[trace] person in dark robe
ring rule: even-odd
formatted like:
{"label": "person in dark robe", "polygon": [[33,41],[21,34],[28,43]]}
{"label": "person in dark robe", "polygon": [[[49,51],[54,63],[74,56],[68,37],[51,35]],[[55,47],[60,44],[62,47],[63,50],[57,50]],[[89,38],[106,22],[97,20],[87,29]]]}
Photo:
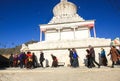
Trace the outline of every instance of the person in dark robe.
{"label": "person in dark robe", "polygon": [[9,66],[12,67],[13,67],[13,64],[14,58],[12,53],[9,58]]}
{"label": "person in dark robe", "polygon": [[19,63],[18,62],[19,58],[18,60],[18,54],[14,54],[14,58],[13,65],[14,67],[18,67]]}
{"label": "person in dark robe", "polygon": [[57,67],[58,66],[58,62],[57,57],[52,54],[51,53],[52,60],[53,58],[52,67]]}
{"label": "person in dark robe", "polygon": [[70,49],[68,49],[69,53],[70,62],[70,66],[72,66],[73,60],[73,51]]}
{"label": "person in dark robe", "polygon": [[88,49],[86,49],[87,55],[86,54],[87,62],[87,67],[90,68],[91,62],[91,58],[89,54],[90,50]]}
{"label": "person in dark robe", "polygon": [[42,68],[43,66],[43,61],[45,60],[44,55],[45,54],[41,51],[40,55],[40,59],[39,59],[41,66]]}
{"label": "person in dark robe", "polygon": [[94,46],[93,48],[90,44],[89,46],[89,51],[90,49],[89,54],[91,59],[90,68],[92,68],[94,63],[98,66],[99,69],[100,67],[100,65],[96,62],[95,57],[95,53]]}
{"label": "person in dark robe", "polygon": [[32,55],[33,63],[32,61],[33,64],[33,68],[36,68],[38,64],[37,63],[37,58],[35,54],[33,52]]}

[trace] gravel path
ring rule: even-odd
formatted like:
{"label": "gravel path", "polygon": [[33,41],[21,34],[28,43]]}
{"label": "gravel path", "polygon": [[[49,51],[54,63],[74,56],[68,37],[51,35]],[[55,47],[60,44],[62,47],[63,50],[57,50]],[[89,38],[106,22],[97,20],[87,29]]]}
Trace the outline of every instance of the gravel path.
{"label": "gravel path", "polygon": [[85,67],[76,68],[64,67],[61,67],[57,68],[39,68],[30,70],[17,68],[9,68],[5,70],[0,70],[0,81],[120,81],[120,67],[117,67],[113,68],[107,67],[95,68],[89,69]]}

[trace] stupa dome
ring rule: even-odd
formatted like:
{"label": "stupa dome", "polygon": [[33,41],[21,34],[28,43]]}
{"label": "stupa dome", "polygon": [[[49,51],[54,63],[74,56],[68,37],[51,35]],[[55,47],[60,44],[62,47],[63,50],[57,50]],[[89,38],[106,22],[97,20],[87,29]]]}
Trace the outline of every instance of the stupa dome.
{"label": "stupa dome", "polygon": [[53,12],[54,16],[62,16],[69,15],[73,15],[77,13],[77,9],[76,5],[71,2],[69,2],[66,0],[61,0],[61,2],[56,5],[53,9]]}
{"label": "stupa dome", "polygon": [[53,9],[53,13],[54,15],[52,19],[50,20],[48,24],[60,23],[73,22],[84,21],[84,19],[80,16],[77,14],[77,6],[71,2],[70,2],[66,0],[61,0]]}

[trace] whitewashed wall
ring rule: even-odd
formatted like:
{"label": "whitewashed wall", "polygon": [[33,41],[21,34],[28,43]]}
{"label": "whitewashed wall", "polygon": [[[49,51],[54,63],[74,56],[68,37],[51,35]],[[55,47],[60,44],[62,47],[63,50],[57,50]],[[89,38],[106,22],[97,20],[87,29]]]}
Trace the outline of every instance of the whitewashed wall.
{"label": "whitewashed wall", "polygon": [[[48,50],[44,51],[43,49],[45,59],[48,59],[50,67],[52,63],[52,61],[51,54],[55,55],[58,59],[59,62],[65,62],[65,66],[68,66],[70,64],[69,59],[69,53],[68,49],[64,49],[66,50],[50,50],[46,51]],[[79,57],[79,62],[80,66],[84,66],[84,59],[87,57],[85,57],[87,53],[86,54],[86,50],[87,48],[83,49],[76,49]],[[110,56],[107,56],[108,52],[109,54],[110,47],[104,47],[104,48],[106,52],[106,56],[108,60],[109,64],[110,66],[111,64]],[[98,63],[99,61],[98,53],[100,53],[101,49],[102,48],[95,48],[96,60]],[[31,51],[35,53],[38,59],[39,62],[40,55],[40,51]]]}
{"label": "whitewashed wall", "polygon": [[[65,40],[73,40],[74,38],[74,32],[72,31],[68,31],[66,32],[61,32],[61,36],[58,32],[54,33],[45,33],[45,41],[56,40],[60,40],[58,39]],[[79,31],[75,31],[75,39],[80,39],[89,38],[90,36],[89,30],[81,30]]]}

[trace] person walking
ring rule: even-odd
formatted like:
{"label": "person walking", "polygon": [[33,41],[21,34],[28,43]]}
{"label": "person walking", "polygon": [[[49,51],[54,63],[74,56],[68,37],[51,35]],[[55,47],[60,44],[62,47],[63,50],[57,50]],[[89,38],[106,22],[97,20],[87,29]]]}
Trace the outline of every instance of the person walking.
{"label": "person walking", "polygon": [[89,47],[89,51],[90,49],[89,53],[91,61],[90,66],[90,68],[92,68],[94,63],[98,66],[99,69],[100,67],[100,65],[96,62],[95,57],[95,53],[94,46],[93,48],[90,44]]}
{"label": "person walking", "polygon": [[45,60],[44,55],[45,54],[41,51],[40,55],[40,59],[39,59],[41,66],[42,68],[43,66],[43,61]]}
{"label": "person walking", "polygon": [[79,67],[78,57],[79,57],[77,53],[75,48],[72,48],[73,56],[73,61],[72,66],[75,67]]}
{"label": "person walking", "polygon": [[23,52],[19,55],[20,67],[21,68],[23,68],[24,64],[24,53]]}
{"label": "person walking", "polygon": [[109,52],[108,56],[111,55],[112,64],[111,68],[114,68],[115,61],[116,63],[118,60],[119,54],[116,49],[115,46],[111,46],[110,52]]}
{"label": "person walking", "polygon": [[91,56],[89,55],[90,51],[89,49],[86,49],[87,55],[86,56],[87,60],[87,64],[86,64],[88,68],[91,68]]}
{"label": "person walking", "polygon": [[29,69],[32,69],[32,56],[31,52],[27,52],[27,56],[26,54],[27,58],[27,67],[25,68]]}
{"label": "person walking", "polygon": [[73,51],[70,49],[68,49],[69,53],[70,62],[70,66],[72,66],[73,60]]}
{"label": "person walking", "polygon": [[13,64],[14,58],[12,53],[9,58],[9,66],[12,67],[13,67]]}
{"label": "person walking", "polygon": [[101,65],[106,66],[107,66],[107,60],[106,56],[105,51],[102,47],[101,50],[100,56],[101,60],[100,58],[101,63],[100,61]]}
{"label": "person walking", "polygon": [[37,64],[38,66],[37,62],[37,58],[35,54],[36,53],[32,53],[32,55],[33,63],[32,61],[33,68],[37,68]]}
{"label": "person walking", "polygon": [[58,60],[56,56],[52,54],[51,55],[53,61],[52,63],[52,67],[58,67]]}

